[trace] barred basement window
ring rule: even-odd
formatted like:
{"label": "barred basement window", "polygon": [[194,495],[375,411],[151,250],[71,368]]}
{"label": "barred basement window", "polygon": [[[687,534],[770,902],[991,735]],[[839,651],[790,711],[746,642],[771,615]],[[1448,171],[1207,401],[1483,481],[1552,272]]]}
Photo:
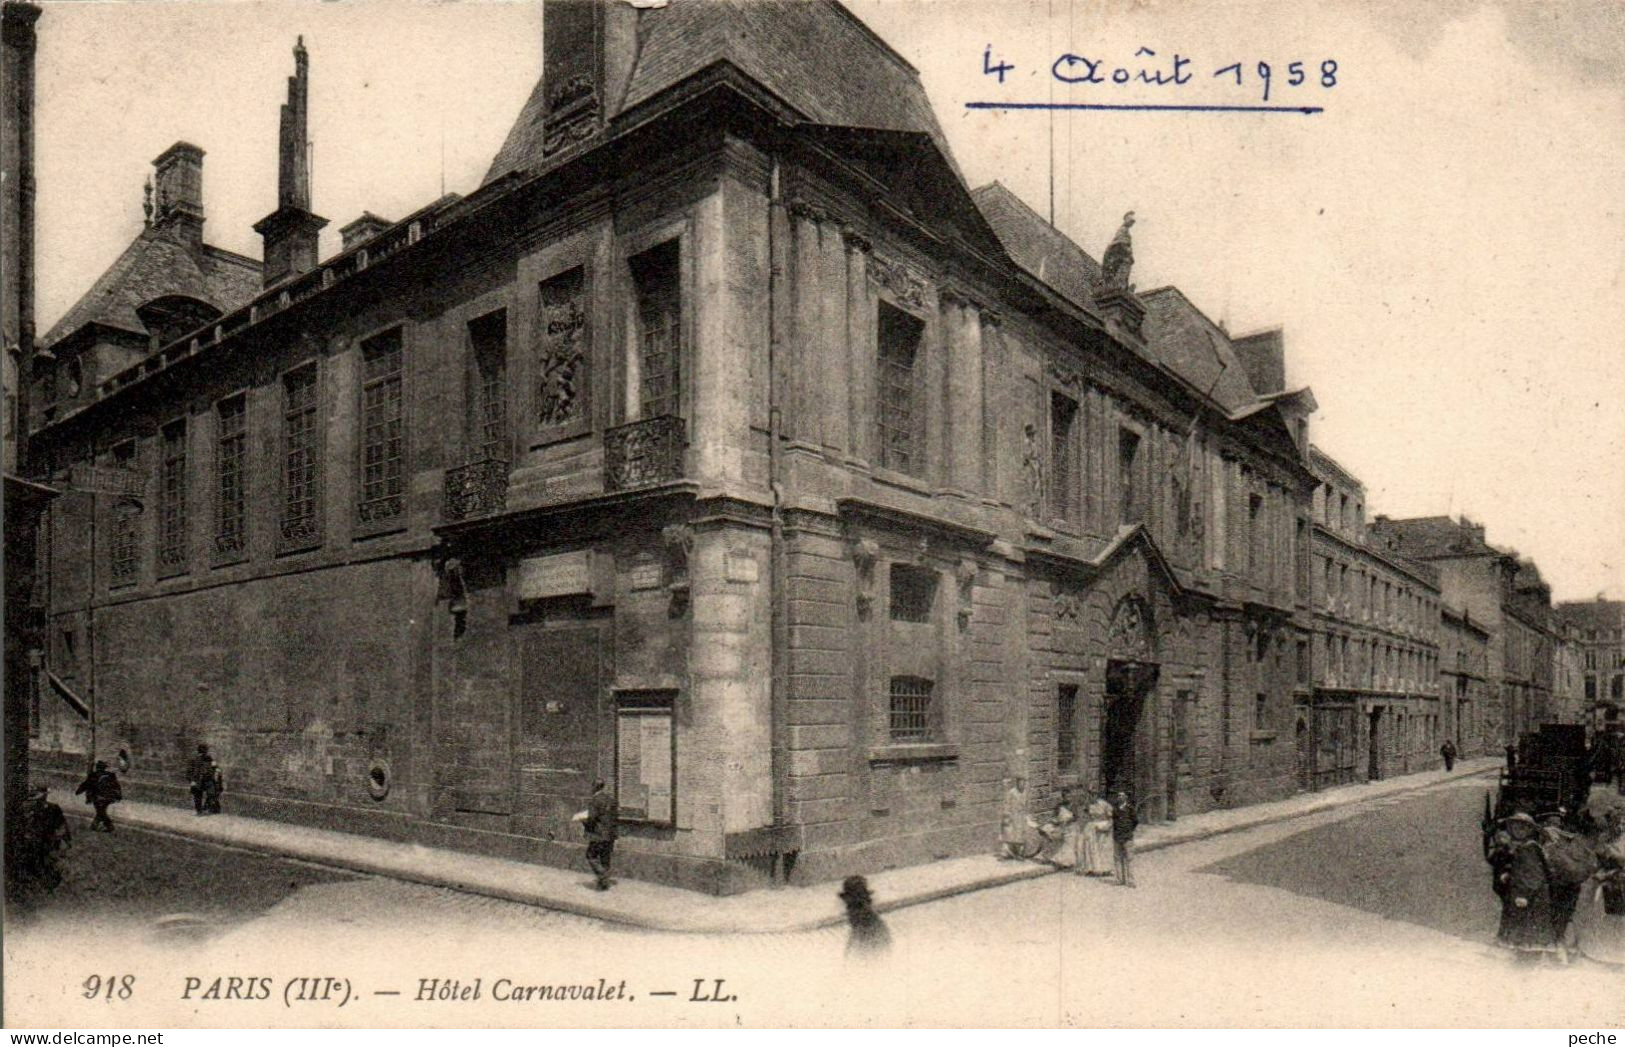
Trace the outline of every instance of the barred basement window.
{"label": "barred basement window", "polygon": [[924,324],[916,318],[883,302],[879,304],[878,327],[877,412],[879,465],[903,473],[919,475],[923,464],[917,452],[914,366]]}
{"label": "barred basement window", "polygon": [[215,542],[217,551],[222,554],[240,553],[245,547],[245,529],[246,399],[242,393],[219,402],[217,406],[217,493]]}
{"label": "barred basement window", "polygon": [[931,740],[931,705],[933,681],[913,676],[895,676],[890,679],[889,704],[889,736],[893,743],[923,742]]}
{"label": "barred basement window", "polygon": [[186,460],[186,424],[184,418],[165,426],[161,434],[162,456],[160,466],[158,500],[158,558],[160,571],[173,571],[185,566],[187,559],[186,524],[187,465]]}
{"label": "barred basement window", "polygon": [[[139,502],[122,498],[114,501],[111,508],[112,523],[109,541],[110,577],[113,585],[130,584],[137,580],[139,572],[139,531],[142,508]],[[134,440],[117,444],[112,451],[113,465],[117,470],[134,470],[136,450]]]}
{"label": "barred basement window", "polygon": [[506,312],[499,310],[473,320],[468,326],[472,368],[470,378],[470,411],[468,421],[469,445],[474,460],[506,460],[508,448],[506,409]]}
{"label": "barred basement window", "polygon": [[906,564],[893,564],[890,568],[890,616],[892,620],[917,623],[930,623],[937,581],[935,573],[929,569]]}
{"label": "barred basement window", "polygon": [[317,397],[318,364],[312,362],[284,376],[284,416],[283,425],[284,459],[284,491],[281,534],[285,543],[301,543],[315,540],[320,534],[318,508],[320,472]]}
{"label": "barred basement window", "polygon": [[648,250],[630,261],[637,295],[639,388],[639,418],[647,419],[664,416],[679,417],[681,409],[681,323],[680,258],[678,241],[673,240]]}
{"label": "barred basement window", "polygon": [[362,485],[359,517],[364,524],[397,518],[404,509],[403,490],[403,384],[401,330],[396,328],[369,339],[362,344],[363,370],[362,403]]}
{"label": "barred basement window", "polygon": [[1063,684],[1057,687],[1056,740],[1057,769],[1061,774],[1077,770],[1077,685]]}

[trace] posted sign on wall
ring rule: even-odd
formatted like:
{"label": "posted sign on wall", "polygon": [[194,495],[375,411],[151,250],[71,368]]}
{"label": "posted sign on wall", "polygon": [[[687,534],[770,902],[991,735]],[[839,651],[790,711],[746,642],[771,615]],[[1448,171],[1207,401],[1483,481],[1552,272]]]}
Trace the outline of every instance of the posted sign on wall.
{"label": "posted sign on wall", "polygon": [[621,819],[667,825],[674,822],[674,740],[671,696],[640,696],[624,700],[617,708],[616,731],[616,775],[617,797]]}

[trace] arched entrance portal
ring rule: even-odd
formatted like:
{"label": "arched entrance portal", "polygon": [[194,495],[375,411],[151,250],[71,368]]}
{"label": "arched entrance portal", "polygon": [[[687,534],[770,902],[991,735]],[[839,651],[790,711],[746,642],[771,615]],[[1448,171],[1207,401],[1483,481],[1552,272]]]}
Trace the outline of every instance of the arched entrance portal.
{"label": "arched entrance portal", "polygon": [[1130,594],[1119,601],[1113,613],[1107,636],[1106,688],[1102,716],[1100,786],[1105,789],[1126,789],[1147,819],[1159,818],[1160,797],[1155,790],[1156,760],[1153,746],[1154,694],[1160,670],[1156,654],[1154,625],[1146,601]]}

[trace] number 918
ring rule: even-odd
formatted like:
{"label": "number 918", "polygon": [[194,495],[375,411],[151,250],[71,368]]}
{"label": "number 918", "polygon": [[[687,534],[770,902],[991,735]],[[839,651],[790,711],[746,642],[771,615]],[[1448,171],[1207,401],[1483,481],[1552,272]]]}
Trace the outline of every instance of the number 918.
{"label": "number 918", "polygon": [[133,995],[134,976],[128,974],[120,976],[114,975],[105,976],[91,975],[83,983],[83,998],[88,999],[104,998],[108,1000],[127,1000]]}

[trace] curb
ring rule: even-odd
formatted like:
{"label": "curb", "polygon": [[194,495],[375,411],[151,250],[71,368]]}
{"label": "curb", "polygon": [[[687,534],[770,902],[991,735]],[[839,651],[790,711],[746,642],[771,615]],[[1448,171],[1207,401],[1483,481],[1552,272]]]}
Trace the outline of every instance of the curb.
{"label": "curb", "polygon": [[[727,921],[669,920],[605,908],[556,895],[539,896],[537,892],[486,882],[400,867],[385,861],[318,853],[309,848],[256,840],[222,839],[210,833],[188,832],[178,827],[143,821],[139,815],[125,818],[123,824],[137,830],[245,852],[277,856],[337,870],[359,873],[490,897],[630,928],[676,934],[776,934],[815,931],[844,924],[846,918],[838,913],[811,918],[760,921],[746,928]],[[1379,797],[1358,797],[1342,801],[1328,800],[1285,813],[1269,814],[1155,840],[1136,847],[1141,854],[1354,806],[1368,799],[1404,796],[1460,780],[1491,774],[1496,768],[1482,768],[1383,792]],[[1031,865],[997,875],[894,897],[876,905],[877,912],[889,912],[1068,871],[1062,867]],[[88,820],[88,814],[69,810],[71,817]]]}

